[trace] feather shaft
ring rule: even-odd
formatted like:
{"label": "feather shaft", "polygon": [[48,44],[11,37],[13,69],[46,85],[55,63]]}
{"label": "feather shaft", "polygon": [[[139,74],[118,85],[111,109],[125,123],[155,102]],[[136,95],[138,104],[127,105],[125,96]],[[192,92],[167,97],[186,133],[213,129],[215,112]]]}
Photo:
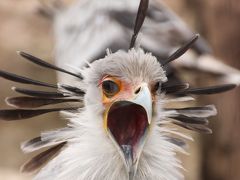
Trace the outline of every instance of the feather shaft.
{"label": "feather shaft", "polygon": [[29,84],[34,85],[47,87],[52,88],[57,88],[57,86],[55,85],[50,84],[35,80],[34,80],[21,76],[11,73],[0,70],[0,77],[4,78],[8,80],[24,84]]}
{"label": "feather shaft", "polygon": [[65,73],[78,78],[81,79],[83,79],[81,75],[76,74],[66,70],[58,67],[49,63],[48,63],[45,61],[41,59],[27,53],[20,51],[18,51],[18,54],[28,60],[40,66],[51,69],[61,72]]}
{"label": "feather shaft", "polygon": [[19,93],[30,96],[37,97],[52,98],[57,98],[70,97],[66,95],[65,95],[62,93],[58,92],[54,92],[40,91],[26,89],[20,88],[12,87],[12,91],[13,90]]}
{"label": "feather shaft", "polygon": [[133,48],[135,44],[138,34],[142,26],[146,16],[149,4],[149,0],[141,0],[138,10],[138,11],[134,27],[134,32],[132,36],[131,42],[130,43],[130,47],[129,49]]}
{"label": "feather shaft", "polygon": [[44,109],[33,110],[25,109],[5,109],[0,110],[0,120],[11,121],[15,120],[19,120],[26,119],[41,115],[52,112],[65,111],[73,111],[79,109],[75,107],[70,107],[72,108],[62,108]]}
{"label": "feather shaft", "polygon": [[20,97],[16,97],[6,98],[6,100],[5,100],[8,105],[19,108],[34,108],[43,107],[41,106],[56,104],[70,102],[80,102],[80,100],[78,99],[54,99],[46,98],[30,97],[22,96]]}
{"label": "feather shaft", "polygon": [[199,34],[196,34],[191,40],[186,43],[181,47],[178,49],[170,56],[162,63],[162,66],[164,66],[180,57],[189,49],[192,47],[192,46],[196,41],[199,37]]}
{"label": "feather shaft", "polygon": [[24,172],[31,172],[36,170],[46,163],[48,161],[58,153],[59,153],[59,152],[64,146],[68,142],[64,142],[51,148],[39,154],[32,158],[32,159],[22,166],[21,171]]}
{"label": "feather shaft", "polygon": [[225,84],[223,85],[213,86],[209,87],[195,88],[190,88],[186,90],[178,92],[175,94],[182,95],[188,94],[199,95],[209,95],[214,94],[221,93],[234,89],[236,86],[236,84]]}

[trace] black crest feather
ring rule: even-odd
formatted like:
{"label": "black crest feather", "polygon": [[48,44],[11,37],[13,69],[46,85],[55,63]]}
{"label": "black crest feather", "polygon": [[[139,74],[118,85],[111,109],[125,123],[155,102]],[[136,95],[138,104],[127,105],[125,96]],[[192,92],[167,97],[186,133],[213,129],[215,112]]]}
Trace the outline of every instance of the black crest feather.
{"label": "black crest feather", "polygon": [[175,120],[183,123],[194,124],[202,124],[206,125],[208,124],[208,120],[206,118],[190,117],[183,115],[179,115],[177,116],[173,116],[169,118],[175,119]]}
{"label": "black crest feather", "polygon": [[15,120],[19,120],[26,119],[41,115],[52,112],[67,111],[73,111],[78,109],[79,108],[75,108],[71,107],[72,108],[61,108],[43,109],[34,110],[26,109],[1,109],[0,112],[0,120],[11,121]]}
{"label": "black crest feather", "polygon": [[181,139],[174,137],[169,137],[167,140],[172,143],[180,147],[184,147],[183,148],[187,147],[187,145],[185,141]]}
{"label": "black crest feather", "polygon": [[41,59],[27,53],[20,51],[18,51],[18,54],[28,60],[40,66],[51,69],[61,72],[71,75],[80,79],[83,79],[81,75],[76,74],[66,70],[58,67],[49,63],[48,63],[45,61]]}
{"label": "black crest feather", "polygon": [[24,172],[31,172],[36,170],[46,163],[47,162],[52,158],[59,153],[59,152],[64,146],[68,142],[64,142],[51,148],[41,153],[34,157],[29,161],[22,166],[21,171]]}
{"label": "black crest feather", "polygon": [[86,93],[80,89],[79,88],[68,85],[66,85],[60,84],[62,85],[58,85],[65,90],[80,96],[82,96]]}
{"label": "black crest feather", "polygon": [[36,137],[23,143],[22,147],[23,146],[24,147],[28,147],[33,145],[37,147],[38,146],[43,146],[45,144],[49,143],[49,141],[42,141],[42,140],[40,136],[39,136],[37,137]]}
{"label": "black crest feather", "polygon": [[187,94],[202,95],[208,95],[220,93],[228,91],[233,89],[238,85],[234,84],[226,84],[222,85],[208,87],[194,88],[190,88],[186,90],[177,92],[175,93],[181,95]]}
{"label": "black crest feather", "polygon": [[183,55],[186,51],[192,47],[192,46],[196,41],[199,37],[199,34],[196,34],[193,38],[181,47],[178,49],[170,56],[163,62],[161,63],[163,67],[164,66],[169,63],[175,60]]}
{"label": "black crest feather", "polygon": [[56,99],[46,98],[30,97],[22,96],[20,97],[14,97],[8,98],[6,99],[6,103],[11,106],[13,106],[19,108],[34,108],[43,107],[41,106],[56,104],[70,102],[80,102],[80,100],[78,99]]}
{"label": "black crest feather", "polygon": [[175,84],[171,85],[165,84],[162,85],[162,91],[163,91],[167,94],[171,94],[175,93],[180,92],[189,88],[189,84],[188,83],[185,83],[181,84]]}
{"label": "black crest feather", "polygon": [[55,92],[39,91],[26,89],[13,87],[12,90],[13,90],[19,93],[30,96],[37,97],[52,98],[60,98],[69,97],[69,96],[64,94],[60,92]]}
{"label": "black crest feather", "polygon": [[149,0],[141,0],[138,10],[138,11],[134,27],[134,32],[132,36],[131,42],[130,43],[130,47],[129,49],[133,48],[135,44],[138,34],[142,26],[146,16],[149,4]]}
{"label": "black crest feather", "polygon": [[200,133],[211,134],[212,132],[212,130],[205,125],[201,124],[192,124],[180,122],[179,121],[177,122],[172,122],[175,124],[186,129],[195,131]]}
{"label": "black crest feather", "polygon": [[4,78],[8,80],[24,84],[29,84],[34,85],[47,87],[52,88],[57,88],[57,86],[55,85],[50,84],[35,80],[34,80],[21,76],[11,73],[0,70],[0,77]]}

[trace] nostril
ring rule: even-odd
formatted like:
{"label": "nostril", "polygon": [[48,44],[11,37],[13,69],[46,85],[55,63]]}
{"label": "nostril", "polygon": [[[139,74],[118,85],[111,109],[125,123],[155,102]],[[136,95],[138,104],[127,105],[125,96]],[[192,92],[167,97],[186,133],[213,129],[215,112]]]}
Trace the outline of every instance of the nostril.
{"label": "nostril", "polygon": [[140,92],[141,88],[140,86],[135,92],[135,94],[138,94]]}

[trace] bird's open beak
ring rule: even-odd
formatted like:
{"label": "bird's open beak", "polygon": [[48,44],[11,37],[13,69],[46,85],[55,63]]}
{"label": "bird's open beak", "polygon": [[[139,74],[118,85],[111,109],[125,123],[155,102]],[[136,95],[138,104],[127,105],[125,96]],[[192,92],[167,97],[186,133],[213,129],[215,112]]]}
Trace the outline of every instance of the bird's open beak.
{"label": "bird's open beak", "polygon": [[105,113],[104,120],[105,128],[109,136],[112,140],[122,157],[124,161],[124,163],[129,175],[129,180],[133,180],[136,173],[139,159],[142,152],[143,146],[144,146],[151,122],[152,118],[152,98],[151,93],[147,85],[145,84],[141,86],[140,91],[136,93],[134,98],[126,100],[117,101],[110,105],[109,109]]}

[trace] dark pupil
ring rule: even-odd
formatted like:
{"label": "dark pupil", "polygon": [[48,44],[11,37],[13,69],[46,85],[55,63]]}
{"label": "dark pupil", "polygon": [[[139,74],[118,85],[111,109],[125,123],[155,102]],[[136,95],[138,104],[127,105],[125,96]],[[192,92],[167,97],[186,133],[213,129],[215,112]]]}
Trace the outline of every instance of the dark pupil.
{"label": "dark pupil", "polygon": [[105,92],[109,94],[113,94],[117,92],[118,92],[118,88],[117,84],[116,84],[112,81],[105,81],[102,83],[102,87]]}
{"label": "dark pupil", "polygon": [[158,81],[154,86],[154,90],[153,88],[154,91],[158,91],[160,87],[160,83]]}

